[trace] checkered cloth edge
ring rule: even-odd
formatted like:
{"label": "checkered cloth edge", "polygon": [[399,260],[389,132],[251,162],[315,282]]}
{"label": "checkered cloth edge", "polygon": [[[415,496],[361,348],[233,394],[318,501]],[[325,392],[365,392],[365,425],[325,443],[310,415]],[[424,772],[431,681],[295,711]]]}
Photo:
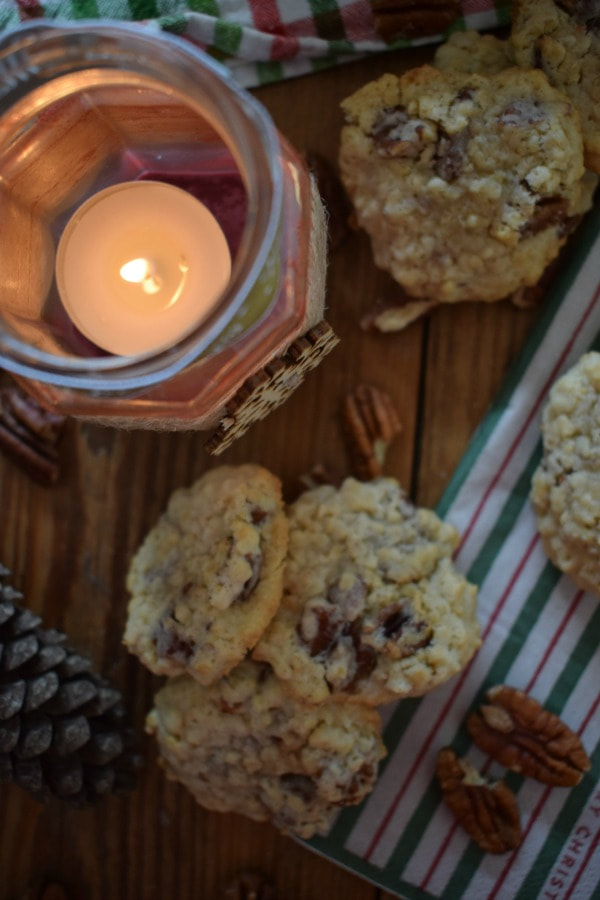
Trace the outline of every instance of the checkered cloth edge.
{"label": "checkered cloth edge", "polygon": [[[439,40],[441,35],[411,41],[400,40],[387,44],[375,32],[371,4],[366,0],[227,0],[0,0],[0,30],[37,18],[72,20],[102,18],[135,21],[185,37],[227,65],[241,85],[249,87],[312,72],[369,54]],[[462,16],[451,28],[488,28],[509,22],[509,3],[490,0],[462,0]]]}

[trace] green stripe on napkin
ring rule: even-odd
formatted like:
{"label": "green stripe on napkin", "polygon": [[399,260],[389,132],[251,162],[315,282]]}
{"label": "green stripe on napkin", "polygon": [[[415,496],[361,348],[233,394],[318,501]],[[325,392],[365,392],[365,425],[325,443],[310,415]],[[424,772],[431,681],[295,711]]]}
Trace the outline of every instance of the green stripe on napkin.
{"label": "green stripe on napkin", "polygon": [[[549,563],[544,554],[528,498],[531,479],[541,455],[540,424],[543,406],[552,383],[588,349],[600,349],[600,209],[588,215],[569,248],[570,257],[553,287],[526,346],[510,370],[494,404],[474,436],[437,509],[457,526],[463,535],[456,565],[480,586],[479,610],[484,640],[482,650],[461,674],[421,699],[398,702],[383,732],[388,752],[374,792],[360,808],[342,811],[328,837],[312,840],[310,846],[399,896],[410,898],[442,897],[451,900],[477,900],[481,897],[537,897],[567,847],[581,816],[591,815],[589,803],[597,795],[600,810],[599,761],[600,725],[598,714],[600,671],[600,607],[597,599],[579,590]],[[480,701],[485,689],[495,683],[511,683],[528,691],[582,734],[584,746],[595,761],[593,771],[574,789],[553,789],[510,774],[509,781],[519,792],[526,838],[517,853],[498,857],[486,856],[458,827],[444,805],[434,777],[434,759],[441,746],[451,744],[459,754],[475,754],[463,724],[467,712]],[[565,889],[572,897],[590,898],[600,889],[599,837],[593,835],[574,863]]]}

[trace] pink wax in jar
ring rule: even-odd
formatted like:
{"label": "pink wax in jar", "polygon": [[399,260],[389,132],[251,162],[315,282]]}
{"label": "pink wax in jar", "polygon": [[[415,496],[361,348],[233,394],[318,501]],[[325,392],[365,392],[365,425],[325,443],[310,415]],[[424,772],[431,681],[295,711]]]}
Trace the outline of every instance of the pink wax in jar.
{"label": "pink wax in jar", "polygon": [[166,183],[183,189],[206,206],[221,226],[227,240],[232,259],[238,250],[247,216],[247,197],[243,182],[239,174],[230,172],[218,171],[208,173],[184,171],[165,174],[161,171],[146,171],[139,176],[137,180],[149,180]]}

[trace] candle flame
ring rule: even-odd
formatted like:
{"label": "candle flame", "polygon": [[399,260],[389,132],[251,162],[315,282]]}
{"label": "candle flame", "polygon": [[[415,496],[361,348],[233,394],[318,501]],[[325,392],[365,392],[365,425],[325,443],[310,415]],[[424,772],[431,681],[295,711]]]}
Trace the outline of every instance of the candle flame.
{"label": "candle flame", "polygon": [[144,292],[148,294],[152,294],[156,293],[160,290],[161,284],[160,280],[157,276],[154,267],[150,261],[144,258],[137,258],[129,261],[122,265],[120,269],[120,274],[123,279],[130,283],[140,284]]}
{"label": "candle flame", "polygon": [[143,258],[137,258],[123,264],[120,269],[120,274],[123,279],[131,283],[140,283],[150,274],[151,270],[150,264],[148,260]]}

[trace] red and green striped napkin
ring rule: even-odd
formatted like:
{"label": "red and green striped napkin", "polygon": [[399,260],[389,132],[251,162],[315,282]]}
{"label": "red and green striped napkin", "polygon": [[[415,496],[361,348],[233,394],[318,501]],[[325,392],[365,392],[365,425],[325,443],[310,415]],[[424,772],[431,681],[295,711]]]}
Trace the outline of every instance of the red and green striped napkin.
{"label": "red and green striped napkin", "polygon": [[[312,842],[314,848],[404,898],[443,898],[447,900],[558,900],[600,898],[600,600],[580,590],[548,562],[541,545],[528,495],[532,476],[541,456],[540,421],[551,384],[588,349],[600,350],[600,209],[596,209],[581,226],[567,266],[551,293],[533,333],[486,418],[480,426],[437,508],[463,534],[455,563],[480,588],[479,613],[483,642],[479,652],[462,674],[424,698],[402,701],[385,711],[387,756],[374,792],[362,807],[341,813],[329,836]],[[592,769],[575,789],[553,788],[513,774],[506,779],[517,795],[522,815],[523,843],[517,851],[501,856],[486,855],[467,837],[443,803],[434,776],[435,756],[447,744],[495,777],[505,773],[472,745],[463,725],[467,712],[481,701],[485,690],[498,682],[523,689],[564,720],[580,737],[592,761]]]}
{"label": "red and green striped napkin", "polygon": [[[68,20],[100,18],[140,21],[147,25],[184,36],[222,61],[231,69],[239,83],[247,87],[308,73],[368,54],[439,39],[435,37],[413,41],[400,40],[386,44],[374,30],[370,0],[0,0],[0,30],[37,17]],[[508,22],[510,0],[462,0],[463,17],[452,27],[484,29]]]}

